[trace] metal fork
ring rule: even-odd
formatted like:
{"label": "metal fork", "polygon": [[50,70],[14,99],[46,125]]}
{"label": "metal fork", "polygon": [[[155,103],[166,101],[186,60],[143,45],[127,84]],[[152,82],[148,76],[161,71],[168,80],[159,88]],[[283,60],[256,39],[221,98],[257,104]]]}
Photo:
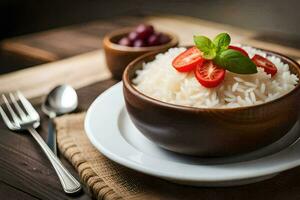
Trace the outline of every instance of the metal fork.
{"label": "metal fork", "polygon": [[8,95],[11,103],[10,104],[7,95],[2,94],[2,98],[6,107],[7,112],[4,111],[4,105],[0,106],[0,113],[6,125],[9,129],[13,131],[17,131],[26,130],[30,132],[33,137],[40,146],[48,158],[55,170],[58,176],[64,191],[69,194],[78,192],[81,188],[80,184],[70,173],[62,164],[59,160],[50,149],[35,129],[40,125],[40,119],[39,115],[28,100],[24,97],[22,93],[18,91],[19,92],[13,93],[9,93]]}

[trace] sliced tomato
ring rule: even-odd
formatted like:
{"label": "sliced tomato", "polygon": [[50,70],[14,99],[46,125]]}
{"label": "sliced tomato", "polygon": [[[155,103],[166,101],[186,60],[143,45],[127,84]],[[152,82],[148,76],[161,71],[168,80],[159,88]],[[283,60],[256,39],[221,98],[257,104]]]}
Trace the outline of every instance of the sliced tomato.
{"label": "sliced tomato", "polygon": [[230,45],[228,48],[231,49],[238,51],[244,55],[248,57],[249,57],[248,53],[243,49],[239,47]]}
{"label": "sliced tomato", "polygon": [[202,85],[205,87],[210,88],[218,86],[223,80],[225,76],[225,69],[222,68],[216,65],[211,61],[207,61],[202,65],[197,65],[194,72],[196,78],[200,83]]}
{"label": "sliced tomato", "polygon": [[267,74],[271,74],[271,76],[273,76],[277,73],[277,69],[275,65],[269,60],[268,59],[256,54],[255,54],[251,60],[255,63],[256,66],[261,67],[262,67]]}
{"label": "sliced tomato", "polygon": [[196,47],[191,47],[182,53],[177,56],[172,62],[173,67],[178,71],[181,72],[187,72],[191,71],[198,65],[202,65],[205,60],[202,58],[200,50]]}

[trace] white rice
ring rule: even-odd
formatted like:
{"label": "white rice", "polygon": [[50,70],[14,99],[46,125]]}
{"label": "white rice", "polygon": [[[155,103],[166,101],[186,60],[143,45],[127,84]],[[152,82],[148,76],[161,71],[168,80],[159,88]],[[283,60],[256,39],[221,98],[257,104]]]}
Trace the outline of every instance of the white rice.
{"label": "white rice", "polygon": [[133,81],[137,89],[146,95],[165,102],[174,104],[194,107],[205,108],[235,107],[250,106],[264,103],[280,97],[289,92],[297,85],[299,79],[296,75],[291,73],[288,65],[281,62],[280,58],[273,56],[266,56],[266,53],[251,47],[243,46],[243,49],[247,51],[250,57],[256,54],[266,57],[275,64],[278,70],[277,74],[273,77],[265,73],[262,68],[257,67],[259,73],[248,75],[244,75],[233,73],[226,71],[225,79],[220,85],[214,88],[206,88],[199,83],[194,76],[193,72],[187,73],[181,73],[176,71],[172,66],[172,61],[177,55],[186,50],[185,48],[170,48],[167,53],[157,55],[155,60],[148,63],[144,63],[143,69],[136,72],[137,76]]}

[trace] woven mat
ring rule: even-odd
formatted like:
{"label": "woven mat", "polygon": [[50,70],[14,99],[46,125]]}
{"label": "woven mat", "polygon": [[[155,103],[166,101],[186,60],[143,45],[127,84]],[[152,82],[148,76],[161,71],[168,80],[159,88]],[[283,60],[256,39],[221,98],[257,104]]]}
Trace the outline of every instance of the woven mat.
{"label": "woven mat", "polygon": [[[225,188],[203,188],[179,185],[137,172],[117,164],[105,157],[94,148],[85,134],[83,125],[85,113],[80,113],[60,117],[56,119],[57,137],[59,150],[72,164],[80,175],[81,182],[85,184],[93,196],[97,199],[113,200],[118,199],[130,200],[143,199],[158,200],[173,199],[177,200],[194,199],[245,199],[264,199],[264,193],[276,193],[283,185],[280,180],[286,181],[287,180],[274,178],[270,180],[245,186]],[[275,187],[277,185],[280,187]]]}
{"label": "woven mat", "polygon": [[100,153],[94,148],[85,134],[83,124],[85,113],[68,115],[56,119],[56,123],[58,146],[61,153],[69,160],[79,173],[81,180],[91,192],[96,199],[102,199],[109,200],[122,199],[126,200],[139,199],[197,199],[201,197],[205,198],[205,192],[193,187],[182,186],[175,184],[134,171],[119,165],[109,160]]}

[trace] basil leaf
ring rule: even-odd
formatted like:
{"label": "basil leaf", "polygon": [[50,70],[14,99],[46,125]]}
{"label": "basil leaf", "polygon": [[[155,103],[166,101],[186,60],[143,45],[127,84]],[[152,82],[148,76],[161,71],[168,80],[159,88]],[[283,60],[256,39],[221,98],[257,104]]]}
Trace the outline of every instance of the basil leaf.
{"label": "basil leaf", "polygon": [[240,74],[250,74],[257,73],[257,69],[255,64],[251,61],[251,59],[245,56],[241,53],[238,51],[232,49],[228,49],[221,52],[217,55],[213,61],[214,61],[214,63],[228,70],[229,71]]}
{"label": "basil leaf", "polygon": [[214,38],[213,42],[217,48],[217,50],[218,52],[227,49],[230,43],[231,39],[229,35],[230,34],[225,33],[221,33],[219,34]]}
{"label": "basil leaf", "polygon": [[203,58],[210,60],[212,60],[216,55],[216,47],[212,41],[208,38],[204,36],[194,36],[194,41],[196,45],[196,46],[203,54]]}

